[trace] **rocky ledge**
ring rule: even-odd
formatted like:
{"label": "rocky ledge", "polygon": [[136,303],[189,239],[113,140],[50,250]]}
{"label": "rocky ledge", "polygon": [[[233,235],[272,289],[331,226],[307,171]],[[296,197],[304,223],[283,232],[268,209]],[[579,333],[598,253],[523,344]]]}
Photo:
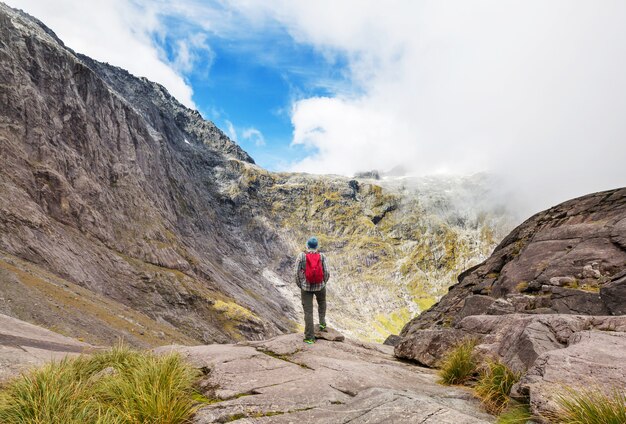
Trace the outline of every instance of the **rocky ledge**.
{"label": "rocky ledge", "polygon": [[93,346],[28,323],[23,321],[0,314],[0,382],[7,380],[16,376],[21,372],[32,367],[39,366],[49,361],[62,359],[68,355],[76,355],[93,350]]}
{"label": "rocky ledge", "polygon": [[567,390],[597,386],[609,394],[616,388],[622,388],[626,379],[626,316],[586,316],[557,314],[537,315],[512,314],[499,316],[470,316],[463,319],[454,327],[413,331],[396,346],[396,355],[430,367],[436,367],[439,360],[461,340],[472,338],[477,340],[476,352],[482,357],[499,360],[514,370],[522,373],[523,377],[513,389],[512,396],[530,404],[533,414],[540,420],[556,411],[556,398]]}
{"label": "rocky ledge", "polygon": [[318,333],[321,338],[313,345],[304,345],[301,334],[289,334],[258,342],[243,342],[238,344],[197,346],[192,347],[172,346],[156,349],[161,352],[178,351],[206,374],[201,384],[206,396],[220,400],[205,407],[196,415],[195,422],[199,424],[228,422],[235,419],[242,423],[418,423],[493,423],[493,417],[482,412],[479,405],[469,392],[462,389],[442,386],[436,383],[437,375],[431,370],[399,361],[393,357],[393,347],[345,339],[336,332]]}

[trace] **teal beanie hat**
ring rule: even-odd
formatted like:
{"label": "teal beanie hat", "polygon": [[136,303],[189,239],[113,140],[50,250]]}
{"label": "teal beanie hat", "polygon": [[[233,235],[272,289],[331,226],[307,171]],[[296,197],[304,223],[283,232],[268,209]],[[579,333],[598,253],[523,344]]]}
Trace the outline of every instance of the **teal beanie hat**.
{"label": "teal beanie hat", "polygon": [[311,249],[317,249],[318,245],[318,241],[316,237],[311,237],[307,242],[307,247]]}

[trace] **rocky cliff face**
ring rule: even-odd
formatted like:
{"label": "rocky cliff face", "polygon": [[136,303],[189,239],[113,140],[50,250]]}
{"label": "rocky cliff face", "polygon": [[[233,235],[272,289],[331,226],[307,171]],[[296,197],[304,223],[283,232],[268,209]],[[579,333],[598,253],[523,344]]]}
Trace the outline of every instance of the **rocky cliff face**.
{"label": "rocky cliff face", "polygon": [[329,320],[352,335],[377,340],[399,330],[406,321],[435,302],[461,271],[487,257],[508,226],[509,215],[504,211],[477,205],[468,212],[454,203],[461,186],[472,198],[481,197],[487,184],[482,175],[458,180],[358,179],[267,172],[255,165],[250,157],[211,123],[178,103],[159,85],[71,51],[40,21],[0,4],[0,283],[0,312],[100,344],[108,344],[120,335],[139,346],[194,340],[208,342],[261,338],[298,328],[300,308],[297,289],[292,282],[292,261],[310,234],[318,235],[333,267]]}
{"label": "rocky cliff face", "polygon": [[[239,211],[220,194],[217,173],[230,159],[251,162],[249,156],[196,112],[185,109],[156,84],[132,77],[122,70],[88,60],[66,48],[47,28],[32,18],[0,4],[0,247],[6,254],[2,261],[2,311],[75,333],[81,326],[68,324],[65,316],[95,316],[101,320],[120,315],[130,328],[114,324],[118,333],[139,338],[166,337],[163,326],[197,340],[224,341],[239,337],[263,337],[288,330],[294,326],[295,310],[261,272],[260,262],[271,262],[277,251],[285,250],[278,240],[269,253],[258,239],[248,238],[244,244],[235,234],[253,218]],[[69,290],[63,279],[116,304],[101,311]],[[23,259],[61,279],[30,273],[16,258]],[[121,311],[126,307],[141,313],[144,323]],[[99,334],[94,341],[110,340],[109,335]]]}

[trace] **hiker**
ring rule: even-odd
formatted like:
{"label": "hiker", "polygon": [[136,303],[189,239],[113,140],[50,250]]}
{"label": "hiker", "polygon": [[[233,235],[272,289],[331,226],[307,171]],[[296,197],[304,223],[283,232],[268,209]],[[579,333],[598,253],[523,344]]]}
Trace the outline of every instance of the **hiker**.
{"label": "hiker", "polygon": [[319,317],[319,327],[322,332],[326,327],[325,315],[326,309],[326,284],[330,276],[326,260],[324,255],[318,252],[318,239],[312,236],[307,242],[307,250],[299,254],[296,264],[296,284],[301,290],[301,298],[304,312],[305,324],[305,335],[304,342],[308,344],[313,344],[315,340],[313,314],[313,296],[317,298]]}

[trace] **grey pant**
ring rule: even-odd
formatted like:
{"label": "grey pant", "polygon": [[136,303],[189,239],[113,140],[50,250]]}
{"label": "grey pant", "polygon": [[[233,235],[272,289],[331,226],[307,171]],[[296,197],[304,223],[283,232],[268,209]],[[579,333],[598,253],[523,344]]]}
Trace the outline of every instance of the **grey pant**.
{"label": "grey pant", "polygon": [[301,290],[301,296],[304,313],[305,323],[305,339],[314,339],[313,302],[314,295],[317,299],[319,318],[319,324],[325,325],[326,301],[326,286],[322,290],[313,292]]}

